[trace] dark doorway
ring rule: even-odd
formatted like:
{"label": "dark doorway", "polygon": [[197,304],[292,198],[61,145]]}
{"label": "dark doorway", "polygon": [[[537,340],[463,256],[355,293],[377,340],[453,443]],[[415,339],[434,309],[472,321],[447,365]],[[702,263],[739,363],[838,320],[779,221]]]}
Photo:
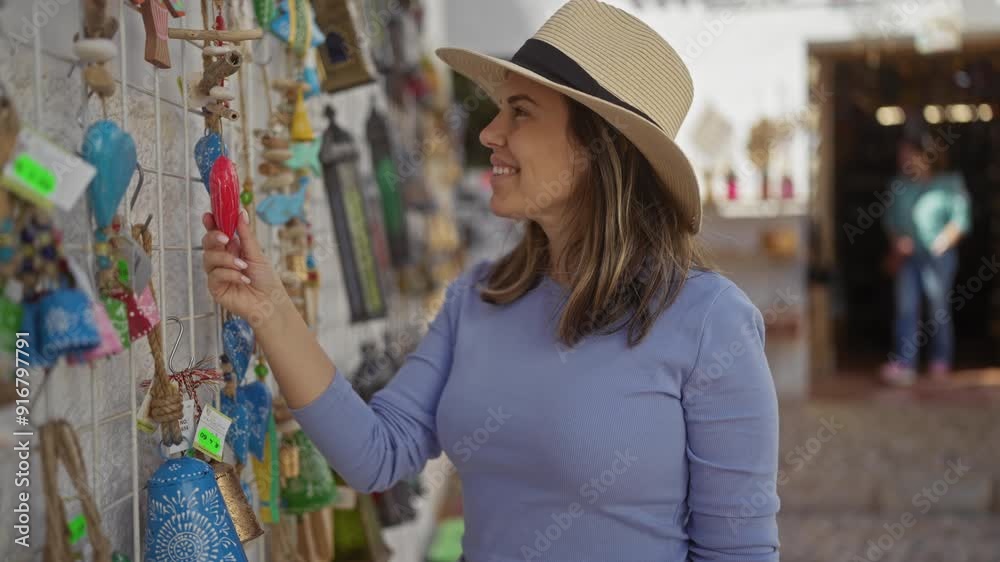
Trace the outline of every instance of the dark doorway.
{"label": "dark doorway", "polygon": [[962,172],[972,200],[973,228],[960,245],[960,263],[955,285],[977,279],[969,287],[981,286],[955,315],[956,345],[956,368],[971,368],[1000,363],[1000,274],[990,278],[980,275],[983,261],[1000,255],[1000,46],[990,50],[927,56],[904,53],[840,57],[833,63],[833,131],[834,135],[833,190],[834,223],[836,227],[836,358],[838,370],[870,369],[885,360],[890,349],[894,308],[892,279],[881,266],[889,245],[878,219],[878,193],[885,199],[885,192],[896,171],[896,147],[904,128],[892,118],[900,107],[908,118],[926,119],[934,135],[948,145],[943,153],[949,169]]}

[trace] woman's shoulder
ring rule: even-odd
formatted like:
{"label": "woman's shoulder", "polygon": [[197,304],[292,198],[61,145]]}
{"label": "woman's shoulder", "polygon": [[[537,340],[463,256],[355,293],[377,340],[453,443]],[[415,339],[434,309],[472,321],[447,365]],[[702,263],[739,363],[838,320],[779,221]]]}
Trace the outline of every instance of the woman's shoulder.
{"label": "woman's shoulder", "polygon": [[670,325],[672,331],[679,325],[688,327],[691,331],[700,334],[707,322],[754,322],[754,318],[760,314],[759,310],[739,286],[720,272],[709,270],[692,270],[688,275],[684,284],[675,300],[660,318],[658,324]]}

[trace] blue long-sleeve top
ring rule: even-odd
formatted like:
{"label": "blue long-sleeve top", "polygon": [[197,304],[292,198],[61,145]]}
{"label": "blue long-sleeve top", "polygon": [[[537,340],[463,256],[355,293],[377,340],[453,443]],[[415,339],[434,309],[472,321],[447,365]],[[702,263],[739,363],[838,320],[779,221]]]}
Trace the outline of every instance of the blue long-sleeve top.
{"label": "blue long-sleeve top", "polygon": [[420,471],[427,461],[445,451],[462,481],[465,523],[463,549],[468,562],[591,562],[778,561],[776,472],[778,439],[778,406],[765,352],[762,314],[732,282],[717,273],[692,272],[675,302],[656,321],[645,340],[629,349],[624,332],[588,336],[571,349],[557,341],[555,328],[566,291],[549,277],[512,304],[494,306],[481,300],[477,288],[490,267],[483,262],[450,285],[443,305],[422,341],[389,384],[366,405],[340,373],[320,397],[293,414],[346,483],[361,491],[381,490]]}

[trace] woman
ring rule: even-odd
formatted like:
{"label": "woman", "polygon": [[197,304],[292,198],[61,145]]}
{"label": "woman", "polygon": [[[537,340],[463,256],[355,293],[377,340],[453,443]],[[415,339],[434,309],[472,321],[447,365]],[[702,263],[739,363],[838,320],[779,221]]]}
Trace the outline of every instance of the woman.
{"label": "woman", "polygon": [[693,238],[701,223],[697,186],[691,167],[672,139],[691,101],[691,79],[676,53],[647,26],[622,11],[593,0],[571,0],[508,62],[452,48],[437,52],[446,62],[481,84],[497,102],[500,112],[481,134],[481,142],[493,151],[492,212],[524,222],[524,235],[517,247],[494,263],[480,264],[454,282],[427,334],[389,385],[365,405],[296,315],[246,223],[239,226],[239,241],[225,239],[206,215],[205,264],[213,297],[228,310],[250,319],[285,396],[301,425],[348,484],[362,491],[380,490],[421,470],[428,459],[447,452],[462,480],[466,526],[463,548],[467,562],[539,560],[569,562],[594,561],[777,560],[777,403],[763,348],[763,316],[729,280],[705,270]]}
{"label": "woman", "polygon": [[[958,264],[957,244],[971,226],[969,198],[961,173],[942,173],[944,155],[935,149],[926,133],[916,138],[908,137],[901,141],[898,150],[898,161],[901,172],[890,184],[896,199],[883,216],[883,225],[890,239],[890,247],[895,264],[895,296],[894,349],[882,371],[882,379],[890,385],[910,385],[916,380],[916,365],[921,345],[928,344],[928,370],[933,380],[945,381],[951,369],[954,351],[954,336],[950,298]],[[922,296],[928,300],[927,323],[919,326]]]}

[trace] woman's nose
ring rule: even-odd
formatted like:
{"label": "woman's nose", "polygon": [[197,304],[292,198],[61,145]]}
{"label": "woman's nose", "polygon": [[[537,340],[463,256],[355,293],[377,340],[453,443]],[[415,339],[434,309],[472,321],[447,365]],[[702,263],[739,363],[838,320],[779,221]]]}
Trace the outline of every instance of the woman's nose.
{"label": "woman's nose", "polygon": [[500,113],[480,132],[479,139],[482,145],[489,148],[496,148],[501,147],[505,144],[506,134],[501,117]]}

